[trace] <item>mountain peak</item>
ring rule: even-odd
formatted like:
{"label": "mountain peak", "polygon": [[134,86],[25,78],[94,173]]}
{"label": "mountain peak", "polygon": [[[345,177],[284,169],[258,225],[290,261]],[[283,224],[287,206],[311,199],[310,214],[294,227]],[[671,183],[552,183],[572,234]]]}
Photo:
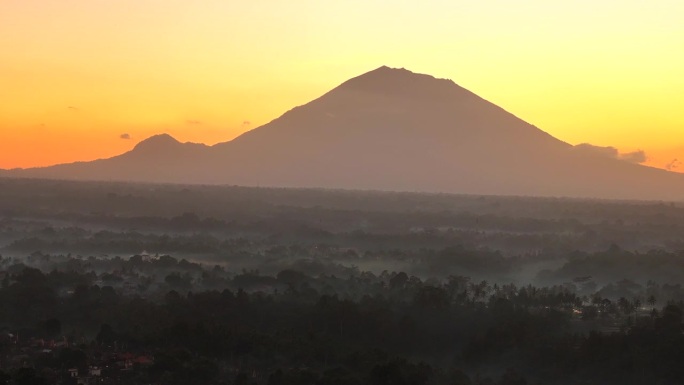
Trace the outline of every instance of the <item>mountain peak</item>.
{"label": "mountain peak", "polygon": [[164,133],[162,134],[154,135],[140,142],[135,146],[134,150],[164,150],[170,147],[180,144],[180,142],[168,134]]}
{"label": "mountain peak", "polygon": [[[392,73],[397,74],[401,73],[408,74],[416,74],[404,68],[394,68],[384,65],[381,66],[364,74],[366,75],[374,73]],[[359,76],[363,76],[363,73],[362,75]]]}
{"label": "mountain peak", "polygon": [[344,82],[336,89],[347,90],[353,90],[383,94],[404,95],[409,95],[427,97],[443,97],[453,93],[465,91],[464,89],[456,85],[453,81],[446,79],[441,79],[425,74],[415,73],[404,68],[392,68],[384,65],[380,67]]}
{"label": "mountain peak", "polygon": [[415,80],[419,78],[423,80],[440,80],[430,75],[415,73],[404,68],[394,68],[384,65],[382,66],[370,71],[353,78],[343,84],[352,83],[357,83],[361,81],[410,81],[411,78]]}

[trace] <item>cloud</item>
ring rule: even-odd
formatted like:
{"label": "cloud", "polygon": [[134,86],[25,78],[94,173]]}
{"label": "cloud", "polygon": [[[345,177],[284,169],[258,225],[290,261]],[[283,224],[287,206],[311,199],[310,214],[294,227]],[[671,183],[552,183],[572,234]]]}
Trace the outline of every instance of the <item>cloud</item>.
{"label": "cloud", "polygon": [[642,163],[646,161],[647,157],[644,151],[642,150],[638,150],[633,152],[625,153],[619,155],[619,159],[633,163]]}
{"label": "cloud", "polygon": [[676,158],[672,160],[672,161],[665,165],[665,167],[666,169],[671,171],[676,169],[680,167],[682,164],[683,163]]}
{"label": "cloud", "polygon": [[125,140],[129,140],[131,139],[131,135],[127,133],[126,133],[119,135],[119,138]]}
{"label": "cloud", "polygon": [[609,146],[604,147],[602,146],[597,146],[587,143],[582,143],[574,146],[574,150],[579,151],[587,155],[599,156],[611,158],[618,158],[619,152],[615,147]]}
{"label": "cloud", "polygon": [[201,121],[197,120],[186,120],[186,124],[191,125],[202,125],[203,123]]}
{"label": "cloud", "polygon": [[606,158],[617,159],[633,163],[644,163],[647,159],[647,155],[643,150],[639,150],[632,152],[624,153],[620,153],[617,148],[610,146],[597,146],[587,143],[582,143],[573,147],[574,150],[582,153],[588,156],[597,156]]}

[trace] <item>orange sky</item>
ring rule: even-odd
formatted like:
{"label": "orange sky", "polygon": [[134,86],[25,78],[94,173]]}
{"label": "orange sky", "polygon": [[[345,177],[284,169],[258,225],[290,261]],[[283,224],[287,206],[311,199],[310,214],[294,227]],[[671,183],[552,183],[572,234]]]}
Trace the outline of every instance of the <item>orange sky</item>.
{"label": "orange sky", "polygon": [[223,0],[25,0],[0,2],[0,168],[28,167],[113,156],[133,148],[135,142],[164,131],[184,141],[212,143],[228,140],[318,96],[347,79],[385,64],[448,78],[565,141],[616,147],[624,152],[645,149],[651,166],[665,167],[676,159],[684,160],[684,49],[684,4],[680,1],[614,1],[494,0],[485,2],[455,1],[368,1],[323,2],[314,0],[232,2]]}

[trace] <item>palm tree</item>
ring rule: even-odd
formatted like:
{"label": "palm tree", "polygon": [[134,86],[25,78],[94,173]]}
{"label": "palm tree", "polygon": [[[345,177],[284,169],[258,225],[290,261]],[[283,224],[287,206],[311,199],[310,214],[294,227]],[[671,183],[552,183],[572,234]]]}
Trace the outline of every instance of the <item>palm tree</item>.
{"label": "palm tree", "polygon": [[640,299],[638,297],[634,297],[632,302],[632,306],[635,312],[635,323],[636,323],[639,312],[640,309],[642,304]]}
{"label": "palm tree", "polygon": [[631,315],[632,307],[632,303],[624,297],[620,297],[617,303],[620,309],[625,315],[629,316],[630,313]]}

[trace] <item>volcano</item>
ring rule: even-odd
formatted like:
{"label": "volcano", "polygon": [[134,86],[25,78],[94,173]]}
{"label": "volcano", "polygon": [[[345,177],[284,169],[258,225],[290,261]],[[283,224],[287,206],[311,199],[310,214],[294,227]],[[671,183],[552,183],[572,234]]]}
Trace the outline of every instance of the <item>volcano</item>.
{"label": "volcano", "polygon": [[500,195],[553,196],[619,199],[684,200],[684,175],[653,168],[577,149],[448,80],[399,69],[381,67],[345,82],[317,99],[289,111],[269,123],[245,133],[231,141],[210,146],[179,142],[167,135],[155,136],[140,143],[130,152],[109,159],[6,172],[9,176],[58,179],[101,180],[195,184],[225,184],[251,186],[331,188]]}

